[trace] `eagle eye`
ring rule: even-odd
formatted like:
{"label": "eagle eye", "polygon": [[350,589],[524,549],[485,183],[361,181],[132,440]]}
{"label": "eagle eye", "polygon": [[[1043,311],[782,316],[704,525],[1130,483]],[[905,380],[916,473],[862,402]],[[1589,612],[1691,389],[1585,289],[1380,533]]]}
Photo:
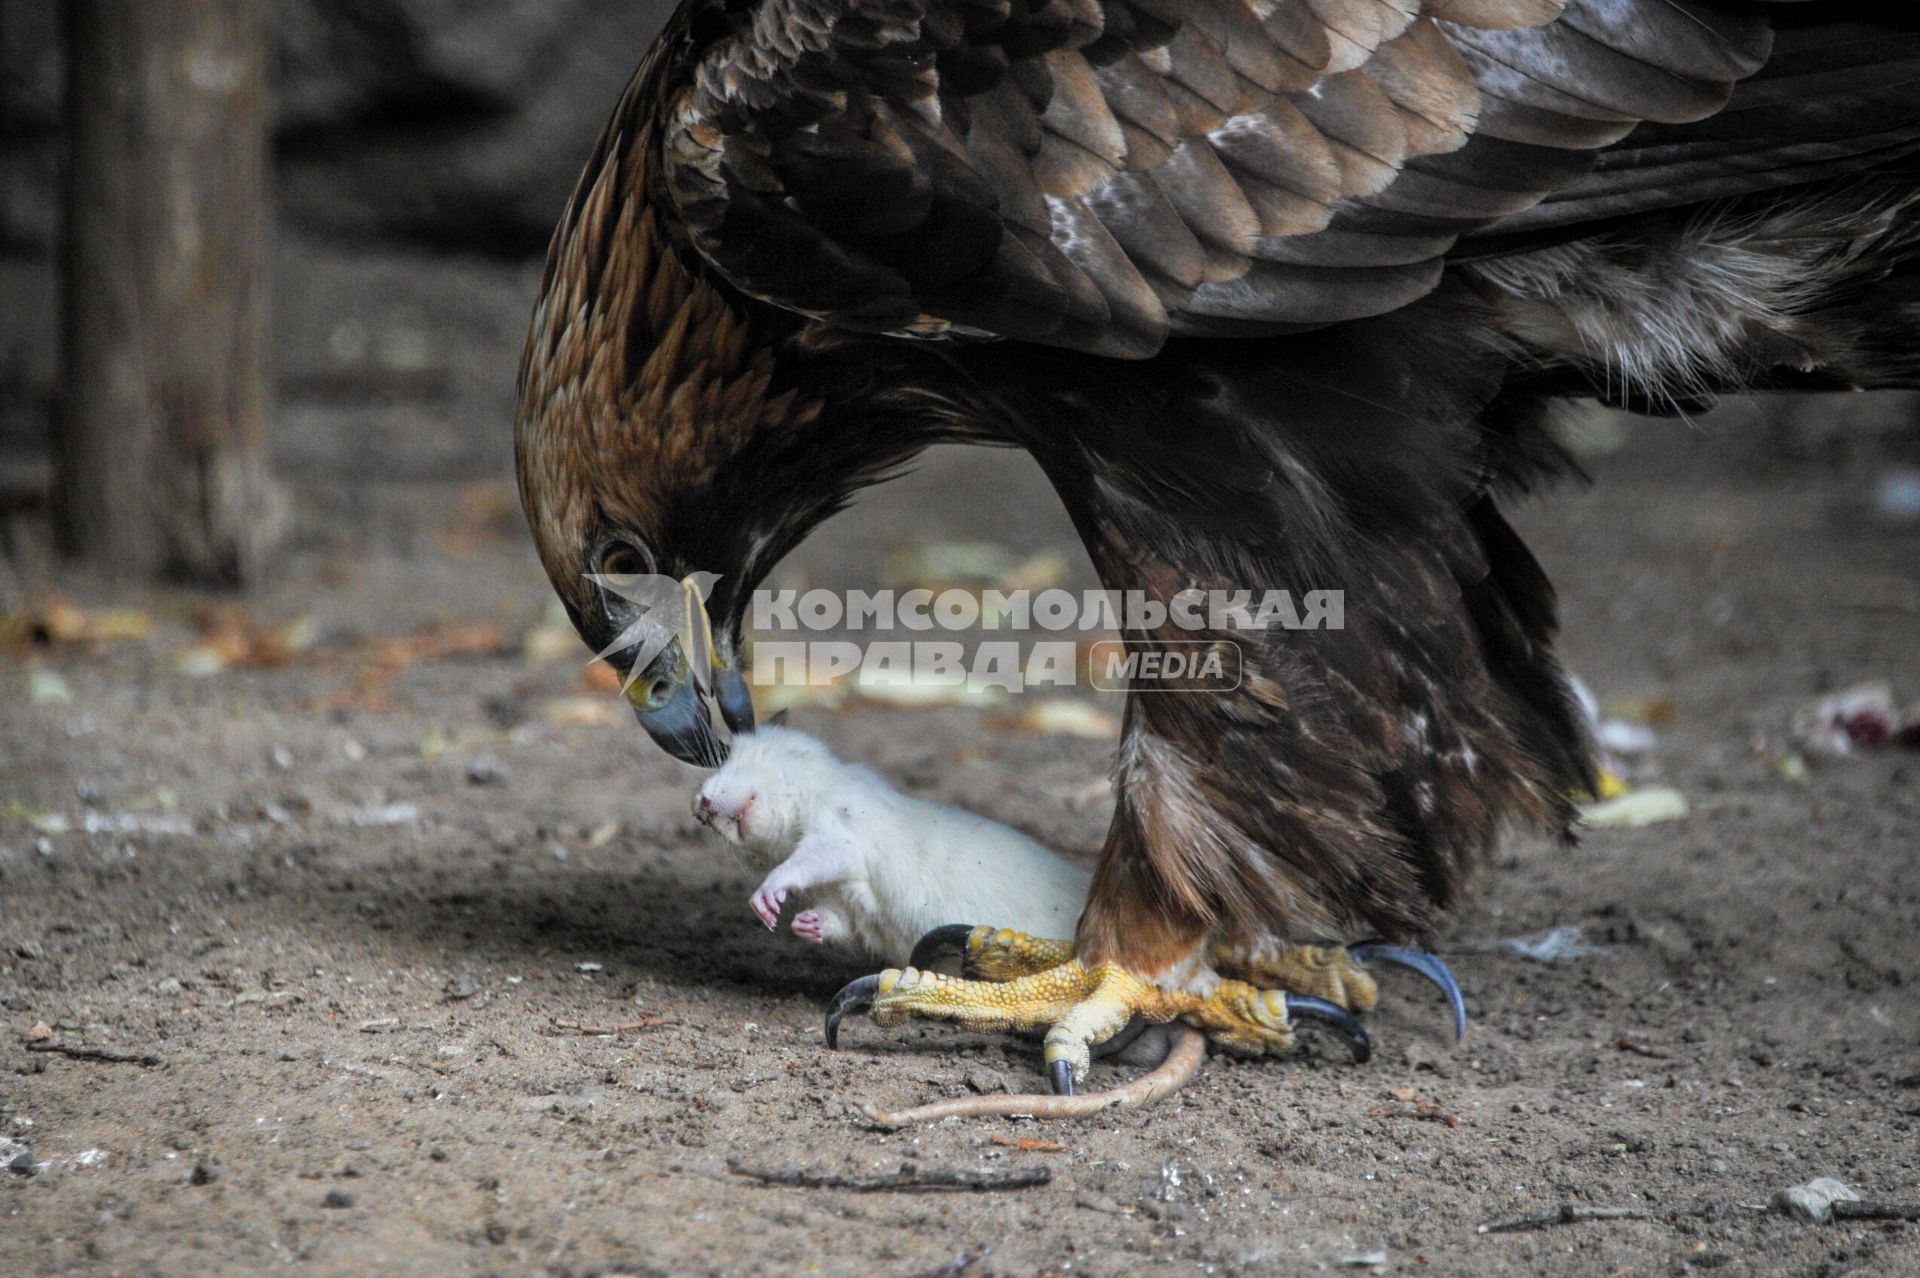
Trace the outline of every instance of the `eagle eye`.
{"label": "eagle eye", "polygon": [[602,549],[599,561],[599,574],[610,577],[626,577],[647,574],[650,570],[650,564],[639,549],[625,542],[615,542]]}

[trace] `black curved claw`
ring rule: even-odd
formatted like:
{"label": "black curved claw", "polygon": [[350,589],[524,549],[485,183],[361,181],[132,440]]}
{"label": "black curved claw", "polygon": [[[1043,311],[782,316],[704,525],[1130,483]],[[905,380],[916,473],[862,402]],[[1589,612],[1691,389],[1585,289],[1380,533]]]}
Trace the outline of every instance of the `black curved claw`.
{"label": "black curved claw", "polygon": [[1348,947],[1348,956],[1363,965],[1378,961],[1400,966],[1422,975],[1434,984],[1446,996],[1453,1016],[1456,1041],[1464,1040],[1467,1026],[1467,1014],[1462,993],[1450,969],[1436,956],[1424,950],[1382,942],[1372,941]]}
{"label": "black curved claw", "polygon": [[1370,1039],[1365,1029],[1353,1015],[1335,1003],[1310,996],[1287,994],[1285,1000],[1289,1021],[1314,1020],[1330,1025],[1339,1031],[1347,1041],[1355,1064],[1364,1063],[1370,1059],[1372,1049]]}
{"label": "black curved claw", "polygon": [[871,1010],[879,990],[880,980],[879,975],[868,975],[845,985],[834,997],[825,1020],[825,1039],[829,1050],[837,1050],[839,1025],[846,1016]]}
{"label": "black curved claw", "polygon": [[1071,1062],[1064,1060],[1057,1060],[1048,1063],[1047,1068],[1052,1089],[1055,1095],[1071,1098],[1074,1094],[1073,1072]]}
{"label": "black curved claw", "polygon": [[966,958],[967,942],[976,925],[949,924],[934,928],[916,942],[908,961],[911,967],[924,971],[929,970],[944,958],[953,957]]}

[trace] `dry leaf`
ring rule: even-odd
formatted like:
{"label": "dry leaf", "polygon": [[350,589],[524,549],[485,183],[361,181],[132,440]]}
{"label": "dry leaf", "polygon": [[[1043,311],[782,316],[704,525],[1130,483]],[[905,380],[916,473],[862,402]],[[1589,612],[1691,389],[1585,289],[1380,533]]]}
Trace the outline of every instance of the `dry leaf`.
{"label": "dry leaf", "polygon": [[303,617],[279,626],[262,626],[238,607],[218,607],[202,610],[195,619],[202,633],[199,641],[179,654],[176,665],[181,673],[196,677],[212,676],[234,667],[271,668],[285,665],[313,648],[317,631],[310,619]]}
{"label": "dry leaf", "polygon": [[463,622],[434,622],[405,635],[374,641],[363,646],[362,651],[370,662],[381,665],[404,666],[423,661],[499,654],[505,648],[505,640],[499,628],[491,624]]}
{"label": "dry leaf", "polygon": [[153,633],[153,622],[149,615],[138,610],[85,608],[57,593],[40,599],[18,612],[0,618],[0,644],[90,644],[147,639]]}
{"label": "dry leaf", "polygon": [[1047,697],[1030,703],[1014,720],[1015,727],[1028,732],[1109,741],[1119,738],[1119,724],[1110,714],[1090,702],[1075,697]]}
{"label": "dry leaf", "polygon": [[1011,1138],[992,1133],[989,1138],[992,1143],[1021,1152],[1064,1152],[1067,1148],[1063,1143],[1032,1138]]}

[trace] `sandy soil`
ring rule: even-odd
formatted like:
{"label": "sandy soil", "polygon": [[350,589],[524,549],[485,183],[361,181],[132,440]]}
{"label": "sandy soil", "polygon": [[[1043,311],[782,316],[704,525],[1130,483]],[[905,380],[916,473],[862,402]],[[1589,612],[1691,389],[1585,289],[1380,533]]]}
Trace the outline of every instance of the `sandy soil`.
{"label": "sandy soil", "polygon": [[[175,669],[193,600],[64,583],[87,603],[138,605],[163,621],[154,640],[0,656],[0,1129],[22,1170],[0,1173],[0,1269],[19,1274],[1048,1274],[1384,1272],[1477,1275],[1729,1273],[1902,1275],[1920,1272],[1920,1224],[1801,1225],[1756,1209],[1775,1188],[1833,1174],[1876,1200],[1919,1202],[1920,759],[1891,753],[1782,778],[1752,748],[1813,694],[1875,675],[1919,698],[1920,527],[1878,525],[1864,511],[1869,475],[1844,457],[1784,461],[1735,421],[1635,428],[1635,446],[1598,464],[1599,486],[1530,510],[1523,521],[1564,589],[1570,662],[1607,698],[1671,700],[1650,767],[1693,802],[1686,822],[1590,833],[1578,849],[1515,845],[1441,943],[1467,990],[1474,1028],[1456,1050],[1431,990],[1393,976],[1366,1067],[1322,1039],[1284,1060],[1210,1062],[1195,1086],[1158,1108],[1060,1128],[997,1120],[879,1134],[850,1111],[858,1096],[898,1103],[1040,1082],[1030,1042],[853,1024],[838,1055],[822,1050],[822,1003],[864,964],[759,930],[745,904],[755,878],[687,815],[696,774],[657,755],[583,686],[575,657],[536,666],[517,654],[414,662],[369,685],[363,638],[457,617],[517,635],[538,617],[546,593],[510,521],[427,489],[363,496],[347,533],[316,547],[252,612],[265,622],[312,615],[319,648],[288,666],[190,678]],[[973,709],[802,711],[797,721],[918,792],[978,807],[1079,855],[1098,847],[1106,812],[1084,797],[1105,769],[1105,742],[1020,733]],[[1045,494],[1016,459],[980,454],[942,460],[805,551],[797,571],[858,584],[898,533],[997,535],[1022,550],[1066,541]],[[729,1161],[830,1172],[1048,1168],[1050,1185],[997,1193],[909,1194],[759,1187],[729,1172]],[[1484,1235],[1475,1226],[1566,1204],[1646,1209],[1647,1217]],[[1493,941],[1573,925],[1604,952],[1549,965],[1500,952]],[[51,672],[72,700],[30,705]],[[82,1058],[47,1046],[130,1054],[131,1062]],[[1008,1147],[1018,1137],[1060,1142],[1057,1153]]]}

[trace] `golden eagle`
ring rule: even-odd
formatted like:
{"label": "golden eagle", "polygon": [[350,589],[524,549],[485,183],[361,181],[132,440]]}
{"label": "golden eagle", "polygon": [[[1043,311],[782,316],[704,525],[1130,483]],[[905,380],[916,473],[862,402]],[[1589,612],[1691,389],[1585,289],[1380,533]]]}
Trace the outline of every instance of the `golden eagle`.
{"label": "golden eagle", "polygon": [[[1288,1046],[1293,1012],[1370,1006],[1374,987],[1349,951],[1296,945],[1307,938],[1418,941],[1507,826],[1564,828],[1592,765],[1554,652],[1550,584],[1500,512],[1499,499],[1567,468],[1540,421],[1556,396],[1667,411],[1728,391],[1919,385],[1920,35],[1898,5],[1750,0],[689,0],[656,39],[598,141],[554,238],[522,370],[516,449],[521,492],[543,564],[583,637],[628,672],[639,721],[674,756],[713,764],[721,753],[704,688],[736,729],[752,722],[739,638],[747,597],[772,565],[853,493],[937,441],[1024,447],[1048,475],[1107,586],[1165,601],[1188,589],[1344,589],[1344,628],[1200,635],[1245,649],[1245,681],[1229,694],[1130,697],[1114,770],[1118,800],[1087,907],[1071,942],[961,927],[966,980],[906,968],[854,983],[835,1007],[988,1026],[1044,1026],[1056,1088],[1130,1018],[1184,1019],[1244,1051]],[[595,578],[716,572],[711,673],[673,644],[634,671],[632,602]],[[1197,637],[1171,628],[1128,631],[1136,650]]]}

